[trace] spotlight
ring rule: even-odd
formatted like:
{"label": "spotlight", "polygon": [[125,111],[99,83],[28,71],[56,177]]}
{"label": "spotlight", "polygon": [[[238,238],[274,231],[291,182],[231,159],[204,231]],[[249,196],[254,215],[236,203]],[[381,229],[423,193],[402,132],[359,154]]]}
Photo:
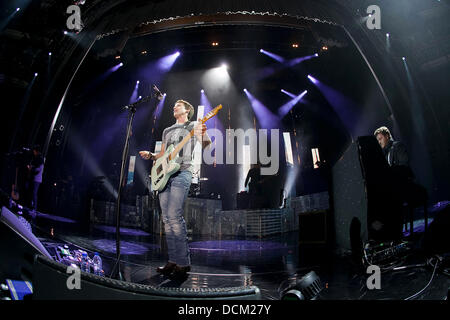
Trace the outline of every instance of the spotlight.
{"label": "spotlight", "polygon": [[180,51],[178,51],[174,54],[177,56],[181,55],[180,54]]}
{"label": "spotlight", "polygon": [[242,90],[245,92],[248,90],[245,88]]}
{"label": "spotlight", "polygon": [[223,64],[222,63],[221,68],[226,69],[229,67],[225,64]]}
{"label": "spotlight", "polygon": [[204,90],[202,88],[201,93],[204,93]]}
{"label": "spotlight", "polygon": [[52,54],[50,51],[48,55],[51,56]]}
{"label": "spotlight", "polygon": [[66,31],[63,32],[65,36],[66,35],[69,33]]}
{"label": "spotlight", "polygon": [[404,57],[402,57],[402,60],[405,61],[407,59]]}
{"label": "spotlight", "polygon": [[261,54],[264,50],[262,49],[260,49]]}
{"label": "spotlight", "polygon": [[20,8],[16,8],[16,11],[20,11]]}
{"label": "spotlight", "polygon": [[212,46],[217,46],[220,44],[217,42],[212,42]]}
{"label": "spotlight", "polygon": [[295,43],[293,44],[292,45],[293,48],[297,48],[300,46],[296,43]]}
{"label": "spotlight", "polygon": [[320,55],[317,53],[315,53],[315,56],[318,57]]}
{"label": "spotlight", "polygon": [[164,93],[163,96],[166,96],[166,93]]}
{"label": "spotlight", "polygon": [[391,35],[388,33],[386,33],[386,37],[389,37]]}
{"label": "spotlight", "polygon": [[318,295],[323,289],[320,279],[314,271],[311,271],[296,282],[296,284],[287,288],[287,289],[283,290],[282,296],[282,300],[316,300]]}
{"label": "spotlight", "polygon": [[35,77],[38,76],[38,73],[35,73],[34,75]]}
{"label": "spotlight", "polygon": [[139,84],[140,82],[138,79],[136,83]]}
{"label": "spotlight", "polygon": [[327,46],[323,46],[322,49],[322,50],[327,51],[328,49],[328,47]]}
{"label": "spotlight", "polygon": [[123,66],[123,62],[122,63],[121,61],[120,66]]}
{"label": "spotlight", "polygon": [[309,75],[307,76],[310,81],[315,84],[319,83],[317,82],[319,81],[310,75]]}
{"label": "spotlight", "polygon": [[114,58],[117,59],[115,60],[120,59],[120,55],[119,55]]}
{"label": "spotlight", "polygon": [[140,53],[143,55],[147,54],[147,51],[145,50]]}
{"label": "spotlight", "polygon": [[142,99],[142,96],[139,96],[139,99]]}

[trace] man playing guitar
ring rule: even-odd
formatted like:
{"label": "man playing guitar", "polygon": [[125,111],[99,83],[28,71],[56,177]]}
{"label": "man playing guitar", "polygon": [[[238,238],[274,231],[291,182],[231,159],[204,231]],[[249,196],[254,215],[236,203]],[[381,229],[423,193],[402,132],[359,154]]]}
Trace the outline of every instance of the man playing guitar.
{"label": "man playing guitar", "polygon": [[182,100],[177,100],[173,108],[173,115],[176,120],[175,124],[165,129],[162,135],[162,145],[161,150],[157,155],[148,151],[140,151],[139,153],[142,158],[148,160],[155,160],[163,156],[166,149],[171,145],[176,145],[194,129],[194,135],[189,142],[184,147],[177,161],[180,165],[179,171],[172,175],[165,186],[159,193],[159,197],[162,214],[162,219],[164,223],[169,260],[165,266],[157,268],[157,272],[175,279],[181,279],[185,278],[190,269],[191,262],[187,236],[187,231],[183,213],[184,203],[187,197],[191,183],[193,166],[192,159],[194,148],[197,141],[201,143],[203,149],[211,145],[211,140],[206,132],[206,125],[204,124],[189,121],[194,113],[194,108],[189,102]]}

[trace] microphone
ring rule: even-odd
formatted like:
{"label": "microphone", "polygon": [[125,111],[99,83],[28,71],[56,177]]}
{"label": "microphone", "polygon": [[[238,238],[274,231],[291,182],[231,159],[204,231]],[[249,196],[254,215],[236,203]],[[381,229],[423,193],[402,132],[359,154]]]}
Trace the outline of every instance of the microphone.
{"label": "microphone", "polygon": [[156,94],[155,93],[155,97],[159,100],[162,100],[163,96],[163,95],[154,83],[152,87]]}

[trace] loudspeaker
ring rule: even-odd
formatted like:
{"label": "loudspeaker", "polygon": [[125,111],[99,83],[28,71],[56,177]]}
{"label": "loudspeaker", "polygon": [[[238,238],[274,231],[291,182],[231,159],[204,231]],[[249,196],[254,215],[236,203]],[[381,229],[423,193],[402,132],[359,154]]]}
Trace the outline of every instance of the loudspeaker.
{"label": "loudspeaker", "polygon": [[425,251],[431,254],[435,254],[450,253],[450,203],[448,201],[442,204],[435,205],[433,209],[435,212],[433,220],[429,226],[424,238],[423,245]]}
{"label": "loudspeaker", "polygon": [[316,243],[317,244],[327,244],[327,211],[313,211],[311,212],[301,213],[299,216],[299,243],[308,244]]}
{"label": "loudspeaker", "polygon": [[71,283],[70,277],[76,275],[67,273],[67,266],[40,255],[35,256],[33,280],[33,299],[40,300],[50,300],[54,299],[63,300],[84,300],[88,299],[97,300],[181,300],[194,300],[203,299],[226,300],[261,300],[260,290],[256,286],[242,287],[208,288],[199,288],[155,287],[146,285],[131,283],[94,275],[89,273],[80,272],[80,288],[69,289],[67,283]]}
{"label": "loudspeaker", "polygon": [[338,250],[345,252],[352,251],[352,242],[350,238],[351,225],[358,221],[360,228],[357,235],[363,243],[368,240],[367,212],[368,207],[362,170],[359,158],[358,144],[353,141],[332,169],[332,196],[334,207],[334,224],[336,237],[335,242]]}
{"label": "loudspeaker", "polygon": [[0,274],[0,280],[5,280],[5,278],[30,280],[32,276],[33,259],[35,254],[42,254],[52,260],[51,256],[42,244],[19,218],[5,207],[2,207],[0,219],[0,259],[1,263]]}

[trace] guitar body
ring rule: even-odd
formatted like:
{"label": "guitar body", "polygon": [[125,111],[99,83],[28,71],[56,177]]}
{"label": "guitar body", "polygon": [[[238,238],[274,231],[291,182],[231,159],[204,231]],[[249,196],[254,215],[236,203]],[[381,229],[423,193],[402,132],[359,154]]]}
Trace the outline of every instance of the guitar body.
{"label": "guitar body", "polygon": [[15,201],[19,200],[19,192],[18,192],[15,184],[13,184],[12,187],[11,198]]}
{"label": "guitar body", "polygon": [[[157,159],[152,167],[150,176],[151,180],[152,190],[155,191],[159,191],[163,190],[167,183],[170,177],[180,169],[180,164],[175,161],[179,158],[178,154],[181,149],[194,135],[194,129],[192,129],[188,135],[184,137],[182,141],[176,146],[170,145],[165,151],[164,155]],[[199,121],[202,125],[209,119],[216,115],[218,111],[222,108],[222,105],[219,105],[211,111],[207,113],[205,117]]]}
{"label": "guitar body", "polygon": [[156,160],[152,168],[151,173],[151,179],[152,187],[153,191],[159,191],[163,190],[167,183],[170,177],[179,170],[180,164],[176,162],[178,154],[174,159],[170,160],[170,155],[175,149],[173,145],[168,147],[163,156]]}

